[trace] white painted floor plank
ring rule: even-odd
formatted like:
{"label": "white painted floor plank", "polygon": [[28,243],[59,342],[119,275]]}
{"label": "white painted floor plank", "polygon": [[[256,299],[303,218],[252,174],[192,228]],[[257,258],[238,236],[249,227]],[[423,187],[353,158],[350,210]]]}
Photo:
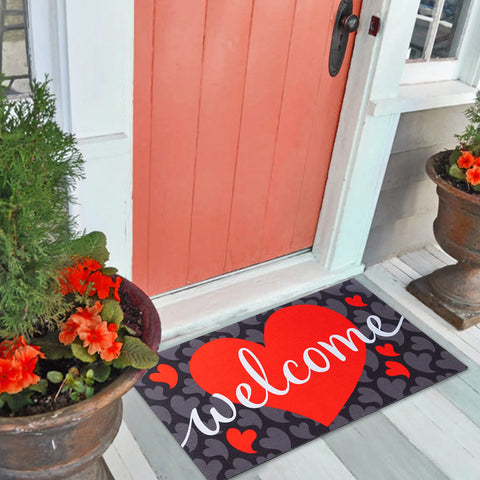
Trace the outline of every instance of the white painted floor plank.
{"label": "white painted floor plank", "polygon": [[325,441],[343,463],[353,474],[357,480],[448,480],[447,476],[418,450],[415,446],[406,439],[398,430],[381,412],[377,412],[338,430],[325,437]]}
{"label": "white painted floor plank", "polygon": [[119,432],[113,443],[105,453],[103,457],[111,473],[116,480],[136,480],[141,478],[143,480],[156,480],[157,477],[146,459],[124,421],[122,423]]}
{"label": "white painted floor plank", "polygon": [[440,246],[436,244],[426,245],[425,249],[440,260],[447,265],[456,263],[456,260],[452,257],[442,250]]}
{"label": "white painted floor plank", "polygon": [[410,283],[413,279],[418,278],[418,274],[412,269],[407,265],[399,260],[395,258],[396,262],[393,261],[386,264],[381,264],[375,267],[382,270],[384,270],[392,276],[392,280],[404,287]]}
{"label": "white painted floor plank", "polygon": [[478,480],[480,476],[480,428],[467,417],[434,388],[431,388],[419,395],[413,395],[383,410],[383,414],[428,458],[453,480]]}
{"label": "white painted floor plank", "polygon": [[480,410],[479,406],[480,392],[480,367],[477,365],[469,365],[468,370],[455,378],[439,384],[437,388],[451,403],[468,417],[473,422],[480,427]]}
{"label": "white painted floor plank", "polygon": [[416,251],[412,252],[399,256],[399,259],[408,265],[413,268],[422,276],[426,275],[437,269],[445,266],[445,262],[441,260],[432,254],[426,249]]}
{"label": "white painted floor plank", "polygon": [[233,477],[236,480],[251,480],[253,472],[259,480],[289,480],[293,479],[312,480],[326,479],[331,480],[356,480],[355,478],[329,448],[322,439],[317,439],[288,453],[284,454],[257,467],[250,472]]}
{"label": "white painted floor plank", "polygon": [[143,400],[136,390],[131,390],[124,397],[124,418],[129,428],[152,467],[159,480],[205,480],[203,476],[190,458]]}
{"label": "white painted floor plank", "polygon": [[416,270],[406,263],[399,258],[394,258],[389,261],[379,265],[388,270],[389,270],[391,265],[395,265],[399,270],[405,273],[410,279],[405,281],[404,286],[407,286],[410,281],[418,278],[422,275]]}

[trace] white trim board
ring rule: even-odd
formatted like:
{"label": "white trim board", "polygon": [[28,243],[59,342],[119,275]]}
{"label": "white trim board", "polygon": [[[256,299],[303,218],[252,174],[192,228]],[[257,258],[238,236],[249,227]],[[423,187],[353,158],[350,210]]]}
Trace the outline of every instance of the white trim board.
{"label": "white trim board", "polygon": [[[372,98],[392,98],[396,96],[404,66],[404,62],[414,24],[418,2],[391,2],[387,0],[364,0],[360,18],[360,25],[355,44],[334,149],[313,251],[318,261],[328,269],[335,270],[347,265],[361,263],[396,130],[400,114],[396,113],[374,118],[367,109]],[[378,16],[381,20],[381,29],[377,37],[369,35],[368,29],[371,16]],[[398,17],[405,19],[401,29],[398,28]]]}
{"label": "white trim board", "polygon": [[376,117],[380,116],[446,107],[460,105],[466,105],[474,102],[477,89],[458,80],[452,80],[450,81],[433,82],[408,85],[401,85],[398,90],[398,95],[392,98],[376,99],[370,101],[369,108],[369,114]]}

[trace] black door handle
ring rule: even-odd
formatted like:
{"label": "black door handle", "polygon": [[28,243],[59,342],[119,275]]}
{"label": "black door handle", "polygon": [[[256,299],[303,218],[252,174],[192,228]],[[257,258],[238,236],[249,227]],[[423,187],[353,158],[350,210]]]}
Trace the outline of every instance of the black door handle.
{"label": "black door handle", "polygon": [[342,65],[348,41],[349,34],[354,32],[358,29],[359,23],[359,18],[352,13],[353,9],[352,0],[341,0],[338,8],[333,31],[329,59],[329,72],[332,77],[337,75]]}

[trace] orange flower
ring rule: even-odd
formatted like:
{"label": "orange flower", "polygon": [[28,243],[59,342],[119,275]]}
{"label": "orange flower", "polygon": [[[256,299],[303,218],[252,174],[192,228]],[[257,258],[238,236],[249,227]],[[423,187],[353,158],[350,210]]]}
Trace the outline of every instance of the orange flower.
{"label": "orange flower", "polygon": [[39,347],[27,344],[22,335],[14,340],[6,340],[0,343],[0,393],[6,392],[12,394],[17,393],[29,386],[38,383],[40,377],[34,373],[38,358],[45,358]]}
{"label": "orange flower", "polygon": [[99,314],[103,308],[103,305],[98,301],[91,307],[78,307],[76,313],[72,314],[66,322],[61,326],[61,330],[59,334],[59,340],[62,344],[67,345],[71,344],[76,339],[80,332],[88,330],[102,322],[102,320]]}
{"label": "orange flower", "polygon": [[38,357],[45,358],[45,356],[38,347],[30,345],[25,345],[15,351],[15,357],[18,362],[18,373],[19,375],[17,380],[22,389],[32,385],[37,384],[40,379],[40,377],[34,373],[37,363]]}
{"label": "orange flower", "polygon": [[78,307],[76,313],[72,314],[66,322],[62,326],[59,335],[59,341],[65,345],[69,345],[78,337],[83,343],[83,347],[87,349],[88,353],[92,355],[99,353],[101,358],[106,361],[111,361],[119,356],[121,348],[123,344],[115,341],[118,336],[117,332],[118,328],[115,323],[109,323],[101,319],[100,313],[104,306],[98,301],[91,307]]}
{"label": "orange flower", "polygon": [[101,269],[101,264],[94,260],[87,257],[64,270],[59,279],[62,293],[64,294],[76,292],[82,295],[86,292],[89,284],[89,277],[93,271],[95,272]]}
{"label": "orange flower", "polygon": [[121,277],[117,277],[114,282],[111,276],[105,275],[100,271],[102,267],[100,263],[88,257],[77,261],[77,263],[65,269],[60,275],[59,280],[62,294],[66,294],[76,292],[83,296],[86,292],[90,296],[97,294],[100,299],[104,299],[109,298],[112,287],[114,299],[120,302],[119,289],[121,282]]}
{"label": "orange flower", "polygon": [[83,347],[88,347],[87,351],[91,355],[102,352],[102,351],[110,348],[117,337],[116,331],[111,331],[108,326],[108,322],[102,321],[102,322],[92,327],[88,330],[79,331],[79,337],[83,342]]}
{"label": "orange flower", "polygon": [[104,275],[99,271],[92,273],[89,277],[89,281],[93,283],[93,288],[89,295],[97,294],[100,299],[105,299],[109,297],[110,293],[110,288],[115,288],[115,284],[110,276]]}
{"label": "orange flower", "polygon": [[114,299],[118,302],[120,302],[119,289],[120,285],[122,280],[121,277],[117,276],[114,285]]}
{"label": "orange flower", "polygon": [[61,330],[59,334],[59,340],[62,344],[67,345],[71,344],[76,338],[79,332],[80,324],[75,319],[70,317],[61,327]]}
{"label": "orange flower", "polygon": [[475,158],[471,152],[469,151],[462,151],[460,156],[457,161],[457,165],[461,168],[468,169],[474,164]]}
{"label": "orange flower", "polygon": [[80,323],[84,325],[90,324],[92,322],[97,323],[101,321],[100,313],[103,309],[103,305],[97,300],[92,307],[85,306],[84,308],[80,307],[77,308],[77,312],[71,316],[77,318]]}
{"label": "orange flower", "polygon": [[114,341],[111,346],[105,349],[100,352],[100,357],[104,360],[108,362],[112,361],[117,358],[120,354],[121,349],[124,343],[120,342]]}
{"label": "orange flower", "polygon": [[471,185],[475,186],[479,184],[480,184],[480,167],[475,166],[466,171],[466,179]]}

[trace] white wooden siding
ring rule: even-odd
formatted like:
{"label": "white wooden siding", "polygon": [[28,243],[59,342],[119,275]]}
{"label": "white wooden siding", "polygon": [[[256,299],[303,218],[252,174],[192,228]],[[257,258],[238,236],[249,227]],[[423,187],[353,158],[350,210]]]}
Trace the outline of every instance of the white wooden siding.
{"label": "white wooden siding", "polygon": [[371,265],[403,252],[420,248],[434,241],[432,223],[436,216],[438,204],[435,185],[425,174],[425,162],[432,155],[442,150],[455,147],[456,141],[454,134],[463,132],[466,122],[464,112],[468,105],[460,105],[452,107],[405,113],[401,116],[382,186],[363,259],[365,265]]}

